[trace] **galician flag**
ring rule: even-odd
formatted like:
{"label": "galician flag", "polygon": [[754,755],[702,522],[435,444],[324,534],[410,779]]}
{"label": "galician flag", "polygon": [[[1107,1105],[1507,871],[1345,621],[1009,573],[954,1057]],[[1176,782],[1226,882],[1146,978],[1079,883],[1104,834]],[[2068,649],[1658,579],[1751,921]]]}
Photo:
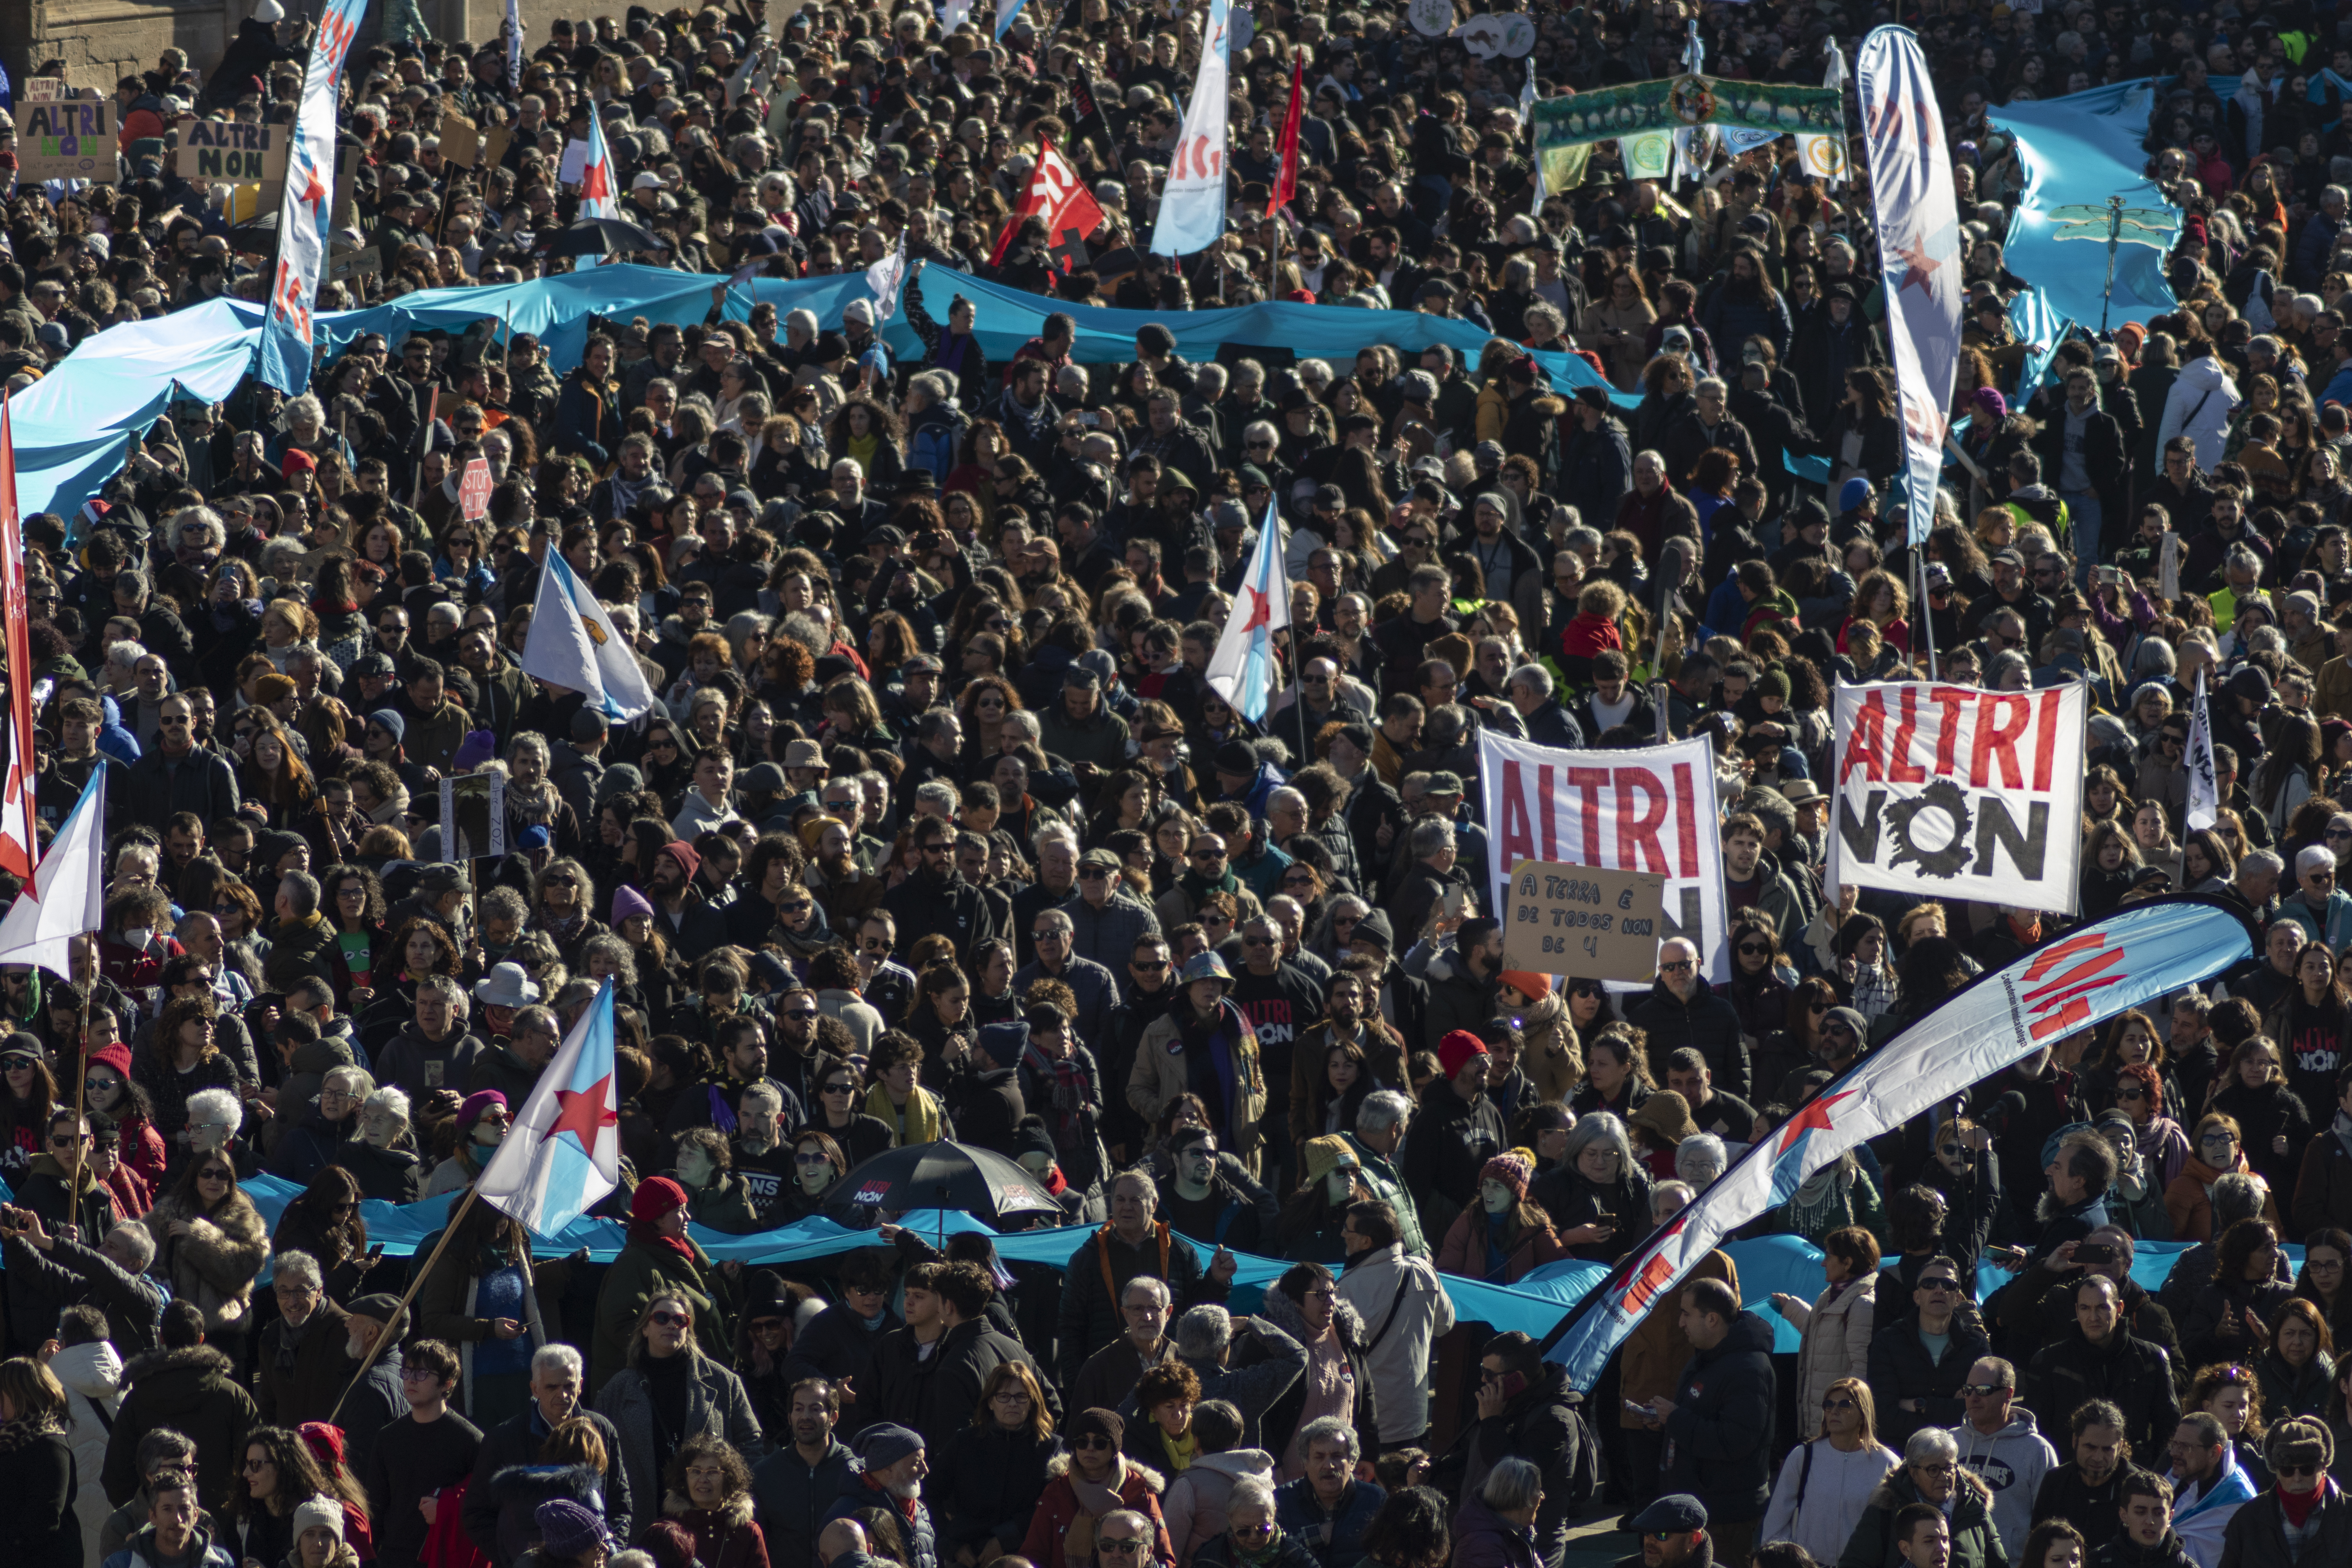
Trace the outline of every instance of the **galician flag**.
{"label": "galician flag", "polygon": [[1255,724],[1264,722],[1276,681],[1273,632],[1289,626],[1287,584],[1284,573],[1285,552],[1278,513],[1271,500],[1253,556],[1206,672],[1208,684],[1239,713]]}
{"label": "galician flag", "polygon": [[1223,240],[1227,203],[1226,153],[1228,142],[1229,90],[1228,0],[1212,0],[1195,85],[1169,174],[1165,181],[1150,253],[1172,257],[1207,250]]}
{"label": "galician flag", "polygon": [[258,349],[256,374],[265,383],[291,397],[309,391],[313,353],[313,315],[327,254],[336,170],[336,124],[341,75],[365,9],[367,0],[327,0],[318,25],[298,105],[278,217],[278,255]]}
{"label": "galician flag", "polygon": [[552,546],[547,552],[520,664],[523,672],[569,690],[581,691],[613,722],[626,722],[649,710],[657,700],[626,640],[619,633],[604,609]]}
{"label": "galician flag", "polygon": [[[601,115],[593,109],[589,118],[588,152],[583,165],[575,220],[619,217],[614,172],[602,125]],[[590,265],[599,265],[612,258],[599,255],[581,258]]]}
{"label": "galician flag", "polygon": [[517,1115],[510,1132],[477,1182],[478,1195],[540,1236],[551,1237],[618,1187],[620,1154],[614,989],[610,976],[571,1031]]}
{"label": "galician flag", "polygon": [[103,928],[104,891],[103,824],[106,768],[97,769],[26,887],[0,921],[0,963],[34,965],[71,979],[70,948],[77,938]]}

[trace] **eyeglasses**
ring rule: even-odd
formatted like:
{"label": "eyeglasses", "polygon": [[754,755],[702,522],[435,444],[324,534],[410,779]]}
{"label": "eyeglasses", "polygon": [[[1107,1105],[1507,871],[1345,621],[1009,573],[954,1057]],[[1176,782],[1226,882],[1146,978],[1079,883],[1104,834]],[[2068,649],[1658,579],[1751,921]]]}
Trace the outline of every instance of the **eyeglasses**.
{"label": "eyeglasses", "polygon": [[[1136,1555],[1141,1551],[1143,1543],[1140,1538],[1117,1539],[1102,1537],[1097,1542],[1098,1552],[1125,1556]],[[1109,1446],[1107,1441],[1097,1443],[1092,1439],[1079,1442],[1076,1447],[1084,1449],[1098,1446],[1106,1448]]]}
{"label": "eyeglasses", "polygon": [[1188,858],[1202,863],[1212,864],[1223,861],[1226,858],[1225,851],[1219,849],[1195,849],[1189,852]]}
{"label": "eyeglasses", "polygon": [[1077,874],[1079,879],[1087,881],[1105,880],[1111,875],[1109,868],[1100,866],[1092,866],[1080,868]]}
{"label": "eyeglasses", "polygon": [[2310,1463],[2278,1463],[2272,1466],[2273,1475],[2283,1478],[2308,1476],[2315,1476],[2319,1472],[2320,1467]]}
{"label": "eyeglasses", "polygon": [[822,1087],[822,1092],[828,1094],[845,1094],[854,1093],[856,1086],[853,1081],[836,1080],[825,1083]]}
{"label": "eyeglasses", "polygon": [[267,1458],[248,1458],[242,1466],[243,1473],[251,1474],[273,1468],[276,1461]]}
{"label": "eyeglasses", "polygon": [[1922,1474],[1949,1476],[1955,1473],[1957,1467],[1948,1461],[1928,1464],[1915,1464],[1909,1467]]}
{"label": "eyeglasses", "polygon": [[782,1010],[779,1016],[791,1020],[814,1020],[819,1015],[819,1009],[814,1007],[793,1007]]}
{"label": "eyeglasses", "polygon": [[209,1168],[198,1172],[198,1181],[230,1183],[234,1178],[234,1172],[220,1168]]}
{"label": "eyeglasses", "polygon": [[2224,1147],[2233,1145],[2237,1142],[2236,1137],[2226,1131],[2216,1130],[2200,1135],[2199,1142],[2200,1146],[2214,1147]]}
{"label": "eyeglasses", "polygon": [[1171,966],[1167,961],[1130,961],[1129,968],[1140,973],[1157,973],[1166,970]]}
{"label": "eyeglasses", "polygon": [[1679,960],[1663,963],[1660,967],[1662,973],[1672,973],[1691,972],[1695,967],[1695,960]]}
{"label": "eyeglasses", "polygon": [[1066,941],[1069,938],[1070,932],[1055,928],[1045,928],[1033,932],[1033,940],[1039,943]]}

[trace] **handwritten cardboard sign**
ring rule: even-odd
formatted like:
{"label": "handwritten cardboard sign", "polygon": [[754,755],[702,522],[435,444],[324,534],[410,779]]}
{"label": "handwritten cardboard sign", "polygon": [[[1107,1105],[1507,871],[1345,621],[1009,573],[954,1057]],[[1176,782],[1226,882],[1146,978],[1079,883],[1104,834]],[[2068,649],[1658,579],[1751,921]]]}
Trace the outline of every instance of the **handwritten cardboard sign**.
{"label": "handwritten cardboard sign", "polygon": [[1510,876],[1504,926],[1506,967],[1549,974],[1646,983],[1655,975],[1658,943],[1668,933],[1664,918],[1664,876],[1554,862],[1522,861]]}
{"label": "handwritten cardboard sign", "polygon": [[183,178],[201,178],[243,184],[283,184],[288,158],[288,131],[286,127],[184,117],[177,120],[178,142],[173,154],[175,170]]}
{"label": "handwritten cardboard sign", "polygon": [[58,100],[20,105],[17,149],[21,183],[77,179],[112,182],[117,176],[117,107],[110,100]]}

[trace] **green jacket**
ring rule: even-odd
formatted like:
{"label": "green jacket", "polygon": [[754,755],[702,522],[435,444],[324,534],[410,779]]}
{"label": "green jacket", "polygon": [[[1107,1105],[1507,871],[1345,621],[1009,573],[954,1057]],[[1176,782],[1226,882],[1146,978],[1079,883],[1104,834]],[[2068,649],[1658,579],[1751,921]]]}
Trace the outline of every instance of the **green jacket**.
{"label": "green jacket", "polygon": [[1408,1256],[1426,1258],[1433,1252],[1423,1233],[1414,1201],[1397,1167],[1386,1157],[1370,1149],[1352,1131],[1343,1135],[1359,1160],[1365,1182],[1378,1200],[1389,1203],[1397,1213],[1400,1237]]}
{"label": "green jacket", "polygon": [[632,1237],[609,1269],[598,1294],[589,1369],[589,1385],[592,1394],[626,1365],[627,1342],[647,1302],[658,1292],[675,1293],[688,1301],[693,1310],[697,1339],[703,1352],[722,1365],[732,1364],[732,1325],[727,1317],[735,1289],[697,1244],[687,1239],[694,1256],[692,1263]]}

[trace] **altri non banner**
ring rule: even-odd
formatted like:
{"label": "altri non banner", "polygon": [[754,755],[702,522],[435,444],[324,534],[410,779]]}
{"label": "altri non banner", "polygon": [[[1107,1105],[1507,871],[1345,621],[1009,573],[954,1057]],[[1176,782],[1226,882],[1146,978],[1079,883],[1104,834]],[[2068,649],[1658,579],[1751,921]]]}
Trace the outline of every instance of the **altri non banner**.
{"label": "altri non banner", "polygon": [[2088,689],[2079,683],[2032,691],[1995,692],[1934,681],[1843,686],[1836,694],[1828,885],[1878,888],[2064,913],[2076,911]]}
{"label": "altri non banner", "polygon": [[[1480,786],[1492,865],[1489,909],[1507,909],[1507,877],[1523,861],[1557,862],[1661,875],[1664,879],[1660,938],[1684,936],[1698,943],[1704,973],[1714,982],[1728,979],[1725,896],[1711,748],[1704,739],[1627,751],[1565,751],[1480,732]],[[1399,942],[1409,944],[1419,933],[1398,932]]]}

